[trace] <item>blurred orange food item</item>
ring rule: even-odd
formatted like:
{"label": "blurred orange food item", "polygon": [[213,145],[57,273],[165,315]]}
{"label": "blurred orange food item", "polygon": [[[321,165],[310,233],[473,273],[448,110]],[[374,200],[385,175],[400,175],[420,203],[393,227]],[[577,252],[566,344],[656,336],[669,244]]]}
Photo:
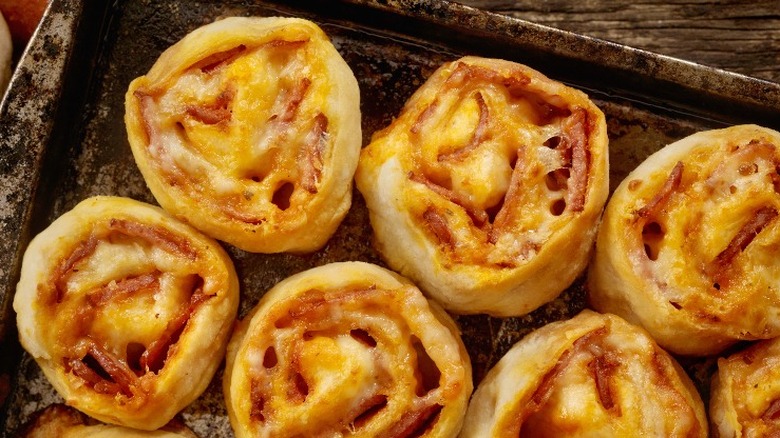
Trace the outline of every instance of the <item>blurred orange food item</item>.
{"label": "blurred orange food item", "polygon": [[21,47],[27,43],[38,24],[48,3],[48,0],[0,0],[0,9],[8,25],[13,41],[15,47]]}

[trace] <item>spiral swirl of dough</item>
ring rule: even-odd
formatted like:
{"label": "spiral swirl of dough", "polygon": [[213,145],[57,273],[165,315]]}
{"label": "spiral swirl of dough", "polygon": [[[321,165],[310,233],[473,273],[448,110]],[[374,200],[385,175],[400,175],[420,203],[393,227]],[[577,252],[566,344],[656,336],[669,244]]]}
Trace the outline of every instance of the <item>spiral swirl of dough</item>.
{"label": "spiral swirl of dough", "polygon": [[780,291],[777,287],[780,271],[777,259],[780,254],[780,222],[777,218],[780,207],[780,133],[753,125],[740,125],[722,129],[699,132],[666,146],[645,160],[616,189],[606,209],[598,238],[596,252],[589,276],[590,301],[597,310],[617,314],[647,329],[662,347],[672,352],[687,355],[705,355],[717,353],[737,341],[771,338],[780,335]]}
{"label": "spiral swirl of dough", "polygon": [[132,81],[126,94],[126,127],[133,155],[149,188],[162,207],[211,236],[251,252],[309,252],[320,248],[333,234],[351,205],[352,181],[362,143],[359,88],[353,73],[318,25],[303,19],[275,17],[230,17],[196,29],[163,53],[147,74]]}
{"label": "spiral swirl of dough", "polygon": [[496,59],[465,57],[440,67],[414,94],[391,125],[376,134],[362,153],[356,176],[357,185],[366,200],[377,247],[390,266],[413,281],[448,310],[459,313],[488,313],[498,316],[522,315],[555,298],[586,266],[608,189],[608,153],[604,114],[583,93],[558,83],[523,65]]}
{"label": "spiral swirl of dough", "polygon": [[204,391],[222,360],[238,306],[238,281],[230,258],[216,242],[170,216],[160,208],[129,199],[113,197],[95,197],[83,201],[59,218],[33,239],[24,255],[21,275],[14,301],[21,344],[37,362],[50,382],[68,404],[101,421],[151,431],[163,426]]}
{"label": "spiral swirl of dough", "polygon": [[21,438],[82,438],[86,437],[93,438],[199,438],[191,430],[178,421],[174,421],[155,431],[143,431],[120,426],[97,423],[76,410],[61,404],[54,404],[36,413],[34,420],[26,426],[19,436]]}
{"label": "spiral swirl of dough", "polygon": [[537,437],[585,436],[602,437],[707,437],[708,429],[702,400],[688,377],[671,356],[660,348],[645,331],[613,315],[603,315],[587,310],[569,320],[549,324],[531,333],[514,345],[488,373],[472,396],[461,438],[530,436]]}
{"label": "spiral swirl of dough", "polygon": [[775,339],[762,341],[728,357],[718,359],[718,369],[712,380],[709,412],[713,435],[722,438],[752,438],[776,436],[780,433],[780,337]]}
{"label": "spiral swirl of dough", "polygon": [[360,262],[345,262],[326,265],[297,274],[281,282],[268,292],[249,316],[240,323],[229,345],[224,383],[224,392],[232,427],[237,437],[275,437],[320,436],[455,437],[460,429],[472,387],[470,362],[454,322],[443,310],[428,302],[417,288],[401,277],[380,267]]}

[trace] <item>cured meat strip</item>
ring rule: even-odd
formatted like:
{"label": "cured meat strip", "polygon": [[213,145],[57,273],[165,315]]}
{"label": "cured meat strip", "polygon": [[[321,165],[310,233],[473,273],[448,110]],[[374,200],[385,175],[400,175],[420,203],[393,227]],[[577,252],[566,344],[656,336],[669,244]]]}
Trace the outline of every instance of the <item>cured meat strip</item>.
{"label": "cured meat strip", "polygon": [[234,91],[228,89],[219,94],[213,103],[200,105],[187,105],[185,113],[203,123],[209,125],[213,125],[230,121],[232,114],[230,107],[234,97]]}
{"label": "cured meat strip", "polygon": [[328,133],[328,119],[324,114],[318,113],[314,120],[312,129],[306,137],[305,143],[299,152],[298,161],[301,172],[300,180],[302,185],[309,193],[316,194],[318,190],[317,185],[321,178],[324,163],[322,156],[323,150]]}
{"label": "cured meat strip", "polygon": [[[82,378],[98,392],[111,394],[114,393],[121,393],[127,396],[133,396],[135,392],[135,388],[138,380],[135,374],[121,361],[117,357],[98,345],[96,342],[90,340],[86,358],[76,359],[70,359],[66,361],[74,374]],[[87,358],[91,358],[99,368],[97,371],[85,362]]]}
{"label": "cured meat strip", "polygon": [[125,297],[143,290],[156,289],[159,284],[159,272],[152,272],[114,282],[101,286],[97,291],[90,293],[87,297],[88,302],[93,306],[97,307],[102,306],[114,300],[120,300]]}
{"label": "cured meat strip", "polygon": [[584,208],[587,194],[589,170],[588,133],[587,129],[588,118],[587,113],[584,109],[578,108],[573,111],[572,116],[567,119],[564,125],[564,133],[562,139],[562,143],[559,147],[569,150],[571,155],[571,171],[569,181],[569,190],[567,207],[576,212],[581,212]]}
{"label": "cured meat strip", "polygon": [[78,263],[93,253],[99,241],[94,235],[90,235],[87,239],[81,242],[74,250],[70,252],[69,256],[57,265],[56,269],[53,271],[50,282],[55,288],[55,293],[53,296],[55,303],[60,303],[62,300],[66,291],[66,287],[65,283],[68,275]]}
{"label": "cured meat strip", "polygon": [[174,235],[173,233],[163,228],[122,219],[111,219],[109,222],[109,230],[116,231],[128,236],[141,238],[155,245],[158,245],[170,252],[194,261],[197,257],[197,253],[188,240],[179,236]]}
{"label": "cured meat strip", "polygon": [[485,141],[488,136],[489,122],[489,109],[482,94],[478,92],[475,95],[475,99],[478,105],[479,111],[479,117],[477,125],[468,143],[462,147],[452,152],[438,155],[438,161],[456,161],[464,158]]}
{"label": "cured meat strip", "polygon": [[407,438],[421,435],[425,430],[435,419],[441,411],[443,407],[437,404],[432,404],[413,411],[406,412],[400,420],[389,430],[379,435],[379,437],[386,438]]}
{"label": "cured meat strip", "polygon": [[718,288],[726,285],[729,281],[730,268],[735,258],[746,249],[749,244],[778,216],[778,211],[771,207],[762,207],[754,213],[748,222],[744,224],[728,245],[713,261],[709,269],[711,274],[717,282]]}
{"label": "cured meat strip", "polygon": [[454,191],[441,186],[435,183],[428,178],[415,172],[409,172],[409,179],[424,185],[434,192],[453,203],[464,209],[476,226],[481,227],[489,222],[489,218],[487,212],[474,206],[466,199]]}
{"label": "cured meat strip", "polygon": [[193,65],[191,68],[198,69],[207,74],[211,73],[223,66],[230,63],[247,50],[246,46],[242,44],[231,49],[225,51],[214,53],[210,55]]}
{"label": "cured meat strip", "polygon": [[156,373],[163,368],[164,364],[172,345],[177,342],[188,322],[201,304],[213,296],[202,293],[202,283],[193,293],[190,299],[188,306],[183,309],[179,315],[169,322],[163,334],[155,341],[150,344],[141,356],[140,363],[142,369]]}
{"label": "cured meat strip", "polygon": [[439,243],[451,248],[455,246],[455,239],[449,228],[446,220],[437,210],[432,207],[430,207],[423,213],[422,218],[429,229],[436,237]]}
{"label": "cured meat strip", "polygon": [[684,166],[681,161],[675,165],[666,181],[658,193],[643,207],[636,212],[637,216],[643,218],[648,218],[656,214],[668,201],[672,193],[677,190],[681,182]]}

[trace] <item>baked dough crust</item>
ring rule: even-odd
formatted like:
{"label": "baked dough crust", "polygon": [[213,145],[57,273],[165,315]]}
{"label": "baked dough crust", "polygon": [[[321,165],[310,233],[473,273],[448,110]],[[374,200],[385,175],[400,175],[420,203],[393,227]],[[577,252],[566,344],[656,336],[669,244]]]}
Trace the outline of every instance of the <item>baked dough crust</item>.
{"label": "baked dough crust", "polygon": [[661,346],[672,352],[685,355],[707,355],[717,353],[737,341],[770,338],[780,335],[780,294],[778,290],[780,230],[780,133],[754,125],[740,125],[722,129],[699,132],[666,146],[648,158],[626,177],[615,191],[606,209],[598,237],[596,253],[589,274],[590,302],[596,310],[617,314],[647,329]]}
{"label": "baked dough crust", "polygon": [[420,437],[455,437],[460,429],[472,386],[470,362],[454,321],[439,307],[427,301],[418,289],[402,277],[377,266],[361,262],[341,262],[318,267],[289,277],[268,291],[251,313],[238,325],[229,345],[223,385],[230,422],[237,437],[350,436],[406,436],[416,431]]}
{"label": "baked dough crust", "polygon": [[21,434],[20,438],[156,438],[199,438],[192,431],[183,424],[177,421],[173,421],[162,428],[154,431],[141,431],[120,426],[97,423],[73,408],[60,404],[54,404],[37,413],[36,417],[25,429]]}
{"label": "baked dough crust", "polygon": [[708,429],[703,402],[689,378],[671,356],[660,348],[643,329],[632,325],[613,315],[603,315],[586,310],[572,319],[549,324],[531,333],[514,345],[487,374],[474,393],[468,409],[461,438],[534,436],[539,437],[576,436],[707,437]]}
{"label": "baked dough crust", "polygon": [[713,436],[724,438],[754,438],[776,436],[780,433],[780,337],[772,340],[761,341],[742,351],[725,358],[718,358],[718,369],[712,379],[709,413]]}
{"label": "baked dough crust", "polygon": [[523,315],[558,296],[585,268],[592,248],[600,215],[608,193],[608,143],[604,115],[583,93],[552,80],[525,66],[504,60],[466,57],[441,66],[413,95],[390,126],[376,134],[362,153],[356,176],[357,187],[366,199],[377,248],[392,269],[408,277],[451,312],[461,313],[487,313],[497,316]]}
{"label": "baked dough crust", "polygon": [[250,252],[309,252],[321,248],[335,231],[351,205],[352,181],[362,143],[359,88],[353,73],[318,26],[307,20],[277,17],[230,17],[196,29],[163,53],[147,74],[132,81],[127,92],[125,122],[133,155],[152,193],[163,208],[213,237]]}
{"label": "baked dough crust", "polygon": [[24,255],[21,276],[13,302],[21,344],[37,362],[50,382],[68,404],[101,421],[143,430],[154,430],[164,425],[205,390],[222,360],[238,307],[238,280],[231,261],[223,249],[214,241],[156,207],[126,198],[94,197],[83,201],[59,218],[33,239]]}

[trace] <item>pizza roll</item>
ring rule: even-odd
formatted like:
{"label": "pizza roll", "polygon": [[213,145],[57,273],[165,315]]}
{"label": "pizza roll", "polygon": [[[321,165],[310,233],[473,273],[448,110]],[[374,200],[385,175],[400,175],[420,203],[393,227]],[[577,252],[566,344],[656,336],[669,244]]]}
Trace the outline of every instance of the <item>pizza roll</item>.
{"label": "pizza roll", "polygon": [[531,333],[514,345],[488,373],[475,391],[468,409],[461,437],[545,437],[578,436],[707,437],[708,429],[703,403],[692,382],[671,356],[660,348],[644,330],[613,315],[603,315],[586,310],[572,319],[549,324]]}
{"label": "pizza roll", "polygon": [[753,125],[741,125],[728,128],[700,132],[668,145],[652,155],[627,176],[614,193],[605,212],[589,277],[590,302],[598,310],[617,314],[647,329],[661,346],[672,352],[685,355],[707,355],[719,352],[736,341],[769,338],[780,335],[780,292],[777,287],[780,270],[776,251],[780,243],[780,223],[777,218],[780,205],[780,133]]}
{"label": "pizza roll", "polygon": [[718,369],[712,380],[709,412],[713,435],[720,438],[765,437],[780,436],[780,338],[758,342],[744,350],[728,357],[718,359]]}
{"label": "pizza roll", "polygon": [[204,391],[222,360],[238,307],[238,282],[231,260],[216,242],[170,216],[159,208],[126,198],[96,197],[85,200],[59,218],[33,239],[26,251],[14,301],[21,344],[37,362],[50,382],[68,404],[103,422],[147,430],[159,429]]}
{"label": "pizza roll", "polygon": [[362,141],[358,86],[354,75],[320,28],[303,19],[271,17],[240,18],[235,16],[198,28],[163,53],[147,74],[132,81],[127,92],[125,122],[133,155],[149,188],[162,207],[211,236],[250,252],[309,252],[320,248],[334,232],[351,206],[352,182]]}
{"label": "pizza roll", "polygon": [[472,386],[470,362],[454,321],[440,308],[428,302],[417,288],[403,278],[380,267],[360,262],[343,262],[317,267],[286,279],[267,292],[250,315],[239,324],[229,344],[223,388],[231,424],[237,437],[351,436],[435,437],[455,437],[460,429]]}
{"label": "pizza roll", "polygon": [[119,426],[96,423],[75,409],[59,404],[50,406],[38,413],[35,418],[20,435],[21,438],[82,438],[86,437],[93,438],[198,438],[193,432],[183,424],[177,421],[173,421],[162,428],[154,431],[142,431]]}
{"label": "pizza roll", "polygon": [[553,299],[574,281],[586,266],[608,190],[608,144],[604,115],[583,93],[560,84],[527,67],[504,60],[466,57],[441,66],[407,102],[400,114],[390,126],[376,134],[362,153],[356,176],[357,185],[366,200],[378,250],[393,269],[413,280],[421,289],[454,313],[487,313],[497,316],[523,315]]}

